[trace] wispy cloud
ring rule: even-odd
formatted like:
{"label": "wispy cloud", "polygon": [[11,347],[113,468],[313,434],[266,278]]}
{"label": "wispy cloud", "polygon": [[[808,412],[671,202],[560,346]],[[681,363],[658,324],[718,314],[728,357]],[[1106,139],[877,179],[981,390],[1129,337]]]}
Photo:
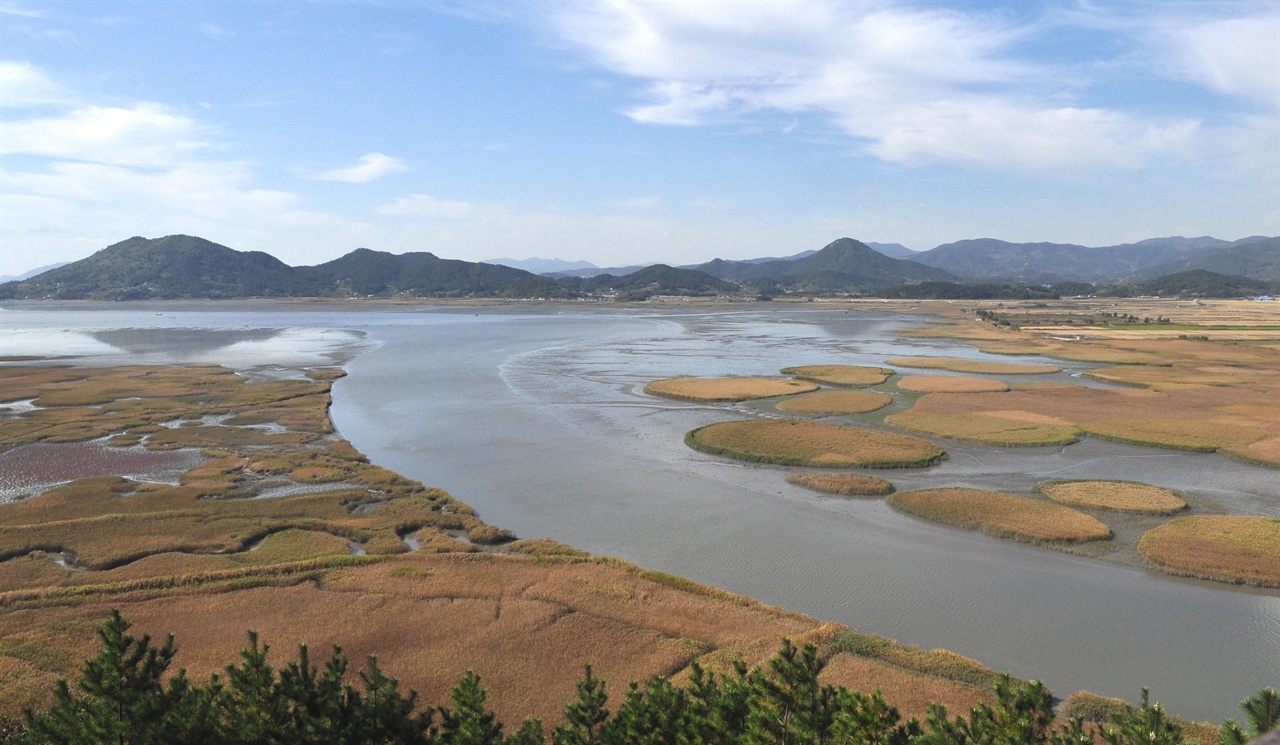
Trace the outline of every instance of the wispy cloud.
{"label": "wispy cloud", "polygon": [[366,183],[390,175],[407,171],[409,167],[399,159],[376,152],[371,152],[361,156],[357,164],[348,168],[331,170],[315,176],[316,179],[352,183]]}
{"label": "wispy cloud", "polygon": [[26,62],[0,61],[0,108],[29,108],[66,103],[68,95],[64,88],[48,77],[44,72]]}
{"label": "wispy cloud", "polygon": [[[760,115],[786,115],[798,137],[805,134],[794,123],[807,116],[837,129],[864,153],[903,165],[951,164],[969,168],[1045,175],[1140,169],[1155,159],[1182,158],[1200,131],[1200,118],[1193,115],[1155,114],[1080,103],[1091,82],[1078,68],[1061,66],[1028,56],[1024,48],[1042,32],[1043,20],[1014,21],[1010,13],[957,6],[878,2],[648,3],[616,0],[610,2],[560,5],[548,28],[558,42],[578,51],[596,67],[635,80],[635,103],[622,112],[636,121],[662,125],[694,126],[751,121]],[[1273,23],[1231,20],[1183,32],[1185,75],[1226,93],[1270,97],[1277,67],[1263,62],[1276,56]],[[1242,48],[1231,49],[1231,40],[1240,39]]]}

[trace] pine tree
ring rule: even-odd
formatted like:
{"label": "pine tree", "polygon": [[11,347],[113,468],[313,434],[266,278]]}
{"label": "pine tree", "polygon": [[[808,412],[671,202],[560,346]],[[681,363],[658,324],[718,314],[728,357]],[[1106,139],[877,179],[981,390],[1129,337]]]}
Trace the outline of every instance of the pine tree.
{"label": "pine tree", "polygon": [[485,707],[486,694],[480,686],[480,678],[472,671],[468,670],[462,679],[452,690],[453,709],[442,707],[440,711],[442,718],[440,741],[443,745],[502,745],[502,725],[496,721],[496,716]]}
{"label": "pine tree", "polygon": [[1242,745],[1280,726],[1280,696],[1274,688],[1264,688],[1254,696],[1246,699],[1239,704],[1251,731],[1247,732],[1234,720],[1227,720],[1222,724],[1220,732],[1220,745]]}
{"label": "pine tree", "polygon": [[172,676],[166,686],[161,679],[172,663],[176,650],[171,634],[161,648],[153,648],[149,635],[138,639],[126,634],[131,625],[114,609],[107,623],[97,631],[103,646],[97,657],[86,661],[76,685],[80,695],[74,696],[66,679],[58,681],[53,708],[38,716],[27,711],[27,727],[33,740],[49,743],[143,745],[154,743],[195,742],[212,737],[216,729],[216,713],[210,699],[210,690],[191,686],[183,670]]}
{"label": "pine tree", "polygon": [[566,706],[565,715],[569,725],[559,726],[553,730],[553,742],[557,745],[600,745],[599,733],[601,726],[609,717],[609,712],[605,706],[607,699],[604,681],[594,677],[590,664],[586,665],[584,677],[577,685],[578,697]]}

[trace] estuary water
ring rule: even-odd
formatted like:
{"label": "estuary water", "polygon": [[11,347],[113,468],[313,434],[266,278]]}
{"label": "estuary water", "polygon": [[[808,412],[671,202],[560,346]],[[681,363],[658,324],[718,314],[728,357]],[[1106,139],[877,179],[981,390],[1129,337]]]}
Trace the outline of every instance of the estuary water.
{"label": "estuary water", "polygon": [[[645,396],[646,381],[678,375],[771,375],[789,364],[882,364],[889,358],[916,354],[984,358],[974,348],[948,340],[905,340],[896,332],[920,319],[889,313],[815,305],[705,309],[657,306],[627,310],[553,306],[390,308],[266,303],[259,306],[240,304],[0,305],[0,355],[57,355],[78,363],[221,362],[252,375],[291,375],[307,364],[343,364],[350,374],[335,385],[332,414],[337,428],[373,461],[452,493],[489,521],[527,538],[546,536],[594,553],[611,555],[922,647],[944,647],[1022,677],[1040,678],[1062,696],[1079,689],[1135,700],[1143,687],[1181,716],[1216,722],[1236,714],[1236,702],[1264,686],[1280,684],[1280,593],[1234,589],[1036,548],[935,525],[896,513],[881,499],[841,499],[787,485],[784,468],[736,463],[692,451],[681,442],[685,431],[715,421],[770,414],[763,407],[686,404]],[[1089,440],[1065,447],[1006,449],[940,440],[950,458],[930,468],[878,472],[902,489],[949,485],[1022,490],[1050,478],[1127,478],[1160,484],[1231,511],[1280,517],[1278,472],[1210,454],[1184,453]],[[1078,375],[1089,366],[1067,363],[1063,373],[1035,377],[1093,384]]]}

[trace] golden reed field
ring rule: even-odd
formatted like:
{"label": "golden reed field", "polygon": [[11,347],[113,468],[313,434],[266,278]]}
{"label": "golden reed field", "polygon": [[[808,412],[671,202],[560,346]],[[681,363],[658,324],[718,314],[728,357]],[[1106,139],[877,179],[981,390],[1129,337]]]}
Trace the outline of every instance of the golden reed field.
{"label": "golden reed field", "polygon": [[1085,513],[1060,505],[1001,492],[962,488],[939,488],[894,493],[888,503],[899,510],[935,521],[981,531],[993,535],[1023,540],[1053,542],[1082,542],[1111,538],[1112,532],[1108,526]]}
{"label": "golden reed field", "polygon": [[1138,482],[1110,480],[1080,480],[1076,481],[1054,481],[1038,484],[1034,490],[1057,502],[1074,506],[1107,510],[1153,514],[1174,514],[1187,508],[1187,503],[1169,489]]}
{"label": "golden reed field", "polygon": [[824,390],[783,400],[776,405],[779,410],[800,413],[825,414],[859,414],[872,412],[882,408],[893,402],[891,394],[875,391]]}
{"label": "golden reed field", "polygon": [[56,679],[75,674],[80,661],[98,649],[95,630],[115,607],[135,624],[134,633],[177,636],[179,665],[200,681],[235,657],[251,628],[276,649],[278,663],[292,658],[300,642],[325,655],[337,643],[354,662],[375,654],[387,672],[421,693],[423,705],[440,704],[468,668],[481,675],[492,708],[510,722],[530,713],[558,723],[587,662],[620,698],[628,682],[668,674],[680,681],[692,660],[726,673],[735,658],[757,665],[775,653],[784,637],[817,644],[829,662],[827,680],[868,690],[877,687],[908,714],[921,715],[931,699],[961,710],[988,696],[995,673],[957,655],[902,646],[615,559],[595,557],[548,540],[522,541],[477,519],[463,502],[372,464],[334,433],[328,419],[329,383],[340,371],[314,371],[309,380],[251,382],[218,367],[53,368],[0,366],[0,399],[34,401],[35,409],[0,421],[0,448],[43,447],[45,442],[82,443],[88,458],[106,445],[141,456],[197,447],[204,457],[175,484],[134,482],[111,476],[82,479],[33,497],[0,505],[0,714],[17,715],[23,706],[48,704]]}
{"label": "golden reed field", "polygon": [[785,379],[750,377],[700,378],[696,377],[682,377],[651,382],[645,386],[645,393],[681,400],[700,402],[742,401],[802,393],[817,390],[818,386],[809,382]]}

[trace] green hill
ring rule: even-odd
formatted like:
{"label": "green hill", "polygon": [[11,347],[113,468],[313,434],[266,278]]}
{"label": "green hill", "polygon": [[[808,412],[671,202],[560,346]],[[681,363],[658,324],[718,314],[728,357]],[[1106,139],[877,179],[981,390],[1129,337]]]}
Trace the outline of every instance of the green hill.
{"label": "green hill", "polygon": [[662,264],[657,264],[620,277],[608,274],[599,275],[589,278],[565,277],[558,280],[560,285],[567,290],[583,294],[615,297],[621,300],[642,300],[656,295],[711,296],[739,293],[740,289],[736,284],[718,279],[702,271],[676,268]]}
{"label": "green hill", "polygon": [[177,235],[149,240],[138,236],[103,249],[87,258],[25,280],[0,285],[0,299],[96,299],[100,300],[273,297],[498,297],[521,298],[566,297],[570,293],[551,280],[521,270],[495,265],[444,259],[422,252],[399,255],[359,248],[341,258],[315,266],[291,267],[264,252],[240,252],[198,237]]}
{"label": "green hill", "polygon": [[1160,265],[1139,273],[1138,279],[1147,279],[1197,269],[1202,269],[1218,273],[1274,282],[1280,281],[1280,237],[1273,237],[1206,251],[1186,259]]}
{"label": "green hill", "polygon": [[955,280],[955,276],[946,271],[926,266],[911,260],[890,258],[860,242],[849,238],[841,238],[810,255],[798,259],[761,262],[757,263],[728,261],[717,259],[696,268],[720,279],[742,282],[746,286],[758,289],[821,293],[868,291],[884,287],[914,282]]}
{"label": "green hill", "polygon": [[1201,269],[1196,269],[1158,277],[1139,283],[1106,288],[1098,293],[1115,296],[1204,297],[1219,298],[1230,298],[1277,294],[1280,290],[1280,283],[1227,275]]}
{"label": "green hill", "polygon": [[258,296],[287,296],[300,294],[302,284],[288,265],[263,252],[240,252],[194,236],[175,235],[153,240],[135,237],[107,247],[82,260],[45,272],[27,280],[0,285],[0,297],[72,299],[224,298]]}

